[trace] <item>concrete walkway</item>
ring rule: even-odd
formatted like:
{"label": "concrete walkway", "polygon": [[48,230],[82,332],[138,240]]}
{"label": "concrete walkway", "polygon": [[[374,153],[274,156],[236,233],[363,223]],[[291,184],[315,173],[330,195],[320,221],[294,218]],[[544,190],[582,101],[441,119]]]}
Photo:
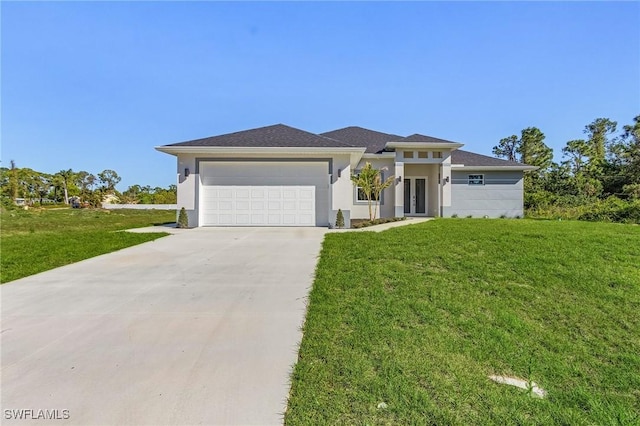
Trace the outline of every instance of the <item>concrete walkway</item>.
{"label": "concrete walkway", "polygon": [[[306,301],[325,228],[203,228],[177,231],[175,235],[1,285],[2,424],[109,425],[214,424],[281,424],[289,390],[289,373],[296,360]],[[61,420],[12,421],[8,415],[69,417]]]}

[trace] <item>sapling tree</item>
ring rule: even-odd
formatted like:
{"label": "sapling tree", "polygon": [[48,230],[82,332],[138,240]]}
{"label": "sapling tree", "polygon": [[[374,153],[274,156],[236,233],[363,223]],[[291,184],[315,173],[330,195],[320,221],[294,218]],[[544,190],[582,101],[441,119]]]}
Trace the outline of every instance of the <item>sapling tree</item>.
{"label": "sapling tree", "polygon": [[[393,184],[395,177],[392,175],[383,180],[381,171],[374,168],[368,161],[358,174],[353,174],[351,178],[353,185],[357,187],[362,193],[367,200],[370,220],[375,220],[377,213],[377,209],[382,192]],[[386,171],[386,168],[381,169]]]}

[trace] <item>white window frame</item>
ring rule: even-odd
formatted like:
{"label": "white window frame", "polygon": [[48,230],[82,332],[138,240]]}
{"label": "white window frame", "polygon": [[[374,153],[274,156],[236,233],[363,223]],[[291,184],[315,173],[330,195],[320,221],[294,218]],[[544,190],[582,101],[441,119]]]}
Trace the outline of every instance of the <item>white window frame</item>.
{"label": "white window frame", "polygon": [[[361,187],[357,186],[354,186],[354,199],[355,203],[360,204],[368,204],[368,200],[364,197],[364,193],[363,192],[363,197],[361,200],[359,196],[360,195]],[[380,199],[378,200],[372,199],[371,201],[374,203],[379,203],[379,205],[383,205],[384,201],[384,190],[383,190],[380,195]],[[381,173],[381,180],[382,178],[383,182],[385,177],[383,172],[379,172]],[[360,170],[356,170],[354,175],[358,176],[360,172]]]}
{"label": "white window frame", "polygon": [[485,179],[484,174],[469,174],[468,177],[468,185],[485,185]]}

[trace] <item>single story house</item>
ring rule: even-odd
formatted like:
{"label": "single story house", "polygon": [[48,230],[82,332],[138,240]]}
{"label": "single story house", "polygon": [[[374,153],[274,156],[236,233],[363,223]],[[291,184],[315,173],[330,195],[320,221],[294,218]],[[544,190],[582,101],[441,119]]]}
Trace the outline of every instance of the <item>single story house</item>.
{"label": "single story house", "polygon": [[188,212],[189,226],[331,226],[335,223],[337,211],[342,210],[347,228],[351,219],[368,219],[368,204],[361,191],[354,187],[350,177],[369,162],[386,177],[394,175],[394,183],[382,193],[379,202],[379,217],[424,216],[436,217],[465,216],[514,217],[523,215],[523,173],[536,167],[461,150],[463,144],[419,134],[404,137],[356,127],[352,127],[316,134],[280,124],[156,147],[159,151],[177,156],[177,205]]}

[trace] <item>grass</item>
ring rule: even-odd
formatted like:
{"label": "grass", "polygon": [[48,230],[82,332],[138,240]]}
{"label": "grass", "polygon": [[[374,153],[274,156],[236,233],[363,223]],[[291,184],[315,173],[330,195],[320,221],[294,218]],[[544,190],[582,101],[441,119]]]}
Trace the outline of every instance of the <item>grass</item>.
{"label": "grass", "polygon": [[[316,271],[298,362],[295,367],[286,420],[286,425],[323,424],[429,424],[450,425],[487,424],[640,425],[640,227],[631,225],[561,221],[458,219],[440,219],[422,224],[397,228],[381,233],[328,233]],[[549,393],[546,399],[531,398],[526,391],[489,381],[490,374],[514,376],[534,381]],[[383,401],[387,408],[377,408]]]}
{"label": "grass", "polygon": [[66,209],[58,210],[44,210],[27,211],[18,210],[1,212],[0,255],[0,282],[3,283],[85,259],[156,239],[168,234],[162,233],[137,234],[115,231],[175,221],[175,212],[155,210],[120,210],[114,211]]}

